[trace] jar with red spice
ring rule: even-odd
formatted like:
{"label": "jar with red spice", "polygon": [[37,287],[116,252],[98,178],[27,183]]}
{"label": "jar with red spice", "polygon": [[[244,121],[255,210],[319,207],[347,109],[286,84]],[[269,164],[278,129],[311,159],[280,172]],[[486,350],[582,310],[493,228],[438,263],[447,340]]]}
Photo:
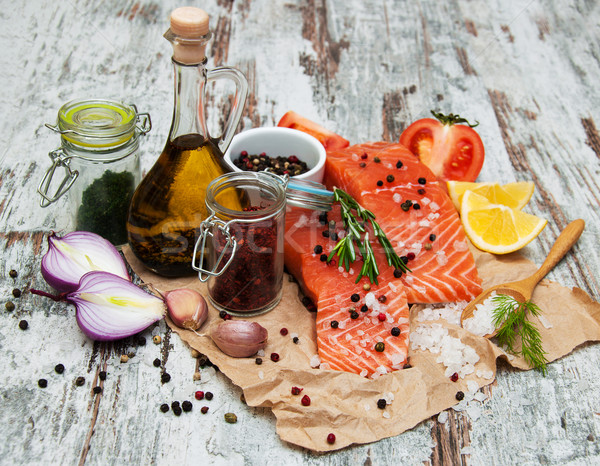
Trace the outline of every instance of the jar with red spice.
{"label": "jar with red spice", "polygon": [[200,280],[208,282],[209,298],[215,307],[234,315],[254,315],[267,312],[277,305],[281,298],[283,281],[286,190],[287,180],[269,173],[235,172],[217,177],[207,188],[206,201],[209,217],[201,224],[201,234],[194,251],[194,269],[198,271]]}

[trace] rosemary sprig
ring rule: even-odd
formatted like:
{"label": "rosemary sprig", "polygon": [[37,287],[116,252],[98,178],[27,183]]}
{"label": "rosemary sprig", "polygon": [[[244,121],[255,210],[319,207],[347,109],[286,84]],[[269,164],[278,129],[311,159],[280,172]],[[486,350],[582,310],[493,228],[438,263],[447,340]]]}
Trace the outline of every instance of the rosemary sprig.
{"label": "rosemary sprig", "polygon": [[371,226],[374,234],[383,248],[387,259],[388,265],[406,272],[410,271],[403,260],[397,255],[385,233],[375,219],[375,215],[370,211],[364,208],[346,192],[338,188],[334,188],[334,201],[339,203],[341,208],[341,214],[346,234],[343,238],[339,239],[327,260],[330,261],[337,254],[340,264],[348,271],[351,265],[356,259],[356,246],[363,259],[363,264],[357,278],[356,283],[364,276],[368,277],[371,283],[378,283],[377,277],[380,273],[365,225],[368,221]]}
{"label": "rosemary sprig", "polygon": [[[532,323],[527,320],[527,313],[537,317],[541,312],[540,308],[535,304],[530,301],[520,303],[512,297],[507,295],[497,295],[492,300],[496,305],[493,314],[493,323],[498,330],[497,338],[500,345],[506,347],[507,351],[515,355],[522,355],[525,360],[528,364],[541,371],[545,375],[547,371],[546,365],[548,361],[545,356],[546,352],[543,350],[540,333],[536,327]],[[521,337],[521,350],[516,350],[515,345],[517,336]]]}

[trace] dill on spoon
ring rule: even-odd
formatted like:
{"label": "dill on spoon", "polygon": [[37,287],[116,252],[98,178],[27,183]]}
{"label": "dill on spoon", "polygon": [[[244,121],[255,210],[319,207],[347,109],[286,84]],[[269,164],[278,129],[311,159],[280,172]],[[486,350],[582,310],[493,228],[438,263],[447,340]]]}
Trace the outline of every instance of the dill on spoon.
{"label": "dill on spoon", "polygon": [[362,277],[367,276],[371,283],[378,284],[377,277],[380,273],[365,225],[366,221],[371,225],[373,233],[384,250],[388,264],[396,269],[406,272],[410,271],[403,260],[397,255],[385,233],[375,219],[375,215],[370,211],[362,207],[354,198],[344,191],[338,188],[334,188],[334,202],[338,202],[341,208],[341,217],[347,234],[337,242],[327,259],[328,263],[337,254],[341,265],[348,271],[351,265],[356,259],[356,248],[363,259],[363,264],[355,282],[358,283]]}
{"label": "dill on spoon", "polygon": [[[492,298],[492,300],[496,305],[493,311],[493,324],[498,330],[496,337],[500,345],[505,347],[510,354],[518,355],[522,355],[525,361],[531,366],[540,370],[545,376],[547,372],[546,364],[548,362],[545,356],[546,352],[543,350],[540,333],[533,323],[529,322],[526,317],[528,313],[534,316],[538,316],[541,312],[540,308],[531,301],[519,302],[513,297],[506,295],[499,295]],[[521,349],[516,351],[515,347],[517,336],[521,337]]]}

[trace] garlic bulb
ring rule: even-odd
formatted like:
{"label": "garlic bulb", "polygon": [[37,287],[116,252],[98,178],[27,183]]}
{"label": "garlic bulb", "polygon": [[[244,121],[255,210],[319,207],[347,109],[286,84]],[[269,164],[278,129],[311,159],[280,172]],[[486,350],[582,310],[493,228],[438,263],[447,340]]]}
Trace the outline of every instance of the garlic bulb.
{"label": "garlic bulb", "polygon": [[211,336],[215,344],[226,354],[232,357],[249,357],[254,355],[260,350],[265,348],[268,337],[268,331],[258,323],[240,320],[227,320],[212,329]]}
{"label": "garlic bulb", "polygon": [[208,306],[203,296],[195,290],[184,288],[169,291],[163,295],[168,309],[168,315],[176,326],[186,329],[197,330],[206,321],[208,314]]}

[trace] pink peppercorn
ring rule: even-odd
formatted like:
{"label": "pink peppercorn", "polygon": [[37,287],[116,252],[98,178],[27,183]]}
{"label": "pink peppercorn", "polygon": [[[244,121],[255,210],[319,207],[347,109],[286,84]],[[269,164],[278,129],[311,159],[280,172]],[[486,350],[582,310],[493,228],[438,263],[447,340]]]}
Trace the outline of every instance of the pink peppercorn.
{"label": "pink peppercorn", "polygon": [[242,157],[246,157],[248,156],[248,152],[244,150],[243,151],[242,150],[240,154]]}
{"label": "pink peppercorn", "polygon": [[299,395],[303,389],[303,388],[298,387],[294,386],[291,390],[292,395]]}
{"label": "pink peppercorn", "polygon": [[301,404],[304,406],[309,406],[311,403],[310,397],[308,395],[304,395],[301,400]]}
{"label": "pink peppercorn", "polygon": [[366,152],[361,155],[361,159],[367,159],[368,155]]}
{"label": "pink peppercorn", "polygon": [[288,330],[287,328],[283,328],[280,330],[280,334],[283,336],[286,336],[288,334]]}
{"label": "pink peppercorn", "polygon": [[454,382],[458,381],[459,376],[458,373],[454,372],[450,378],[451,381]]}
{"label": "pink peppercorn", "polygon": [[271,353],[271,355],[270,357],[273,362],[278,362],[280,358],[279,354],[277,353]]}
{"label": "pink peppercorn", "polygon": [[334,433],[329,433],[327,437],[327,441],[330,445],[331,444],[335,443],[336,438]]}
{"label": "pink peppercorn", "polygon": [[204,399],[204,392],[202,391],[197,391],[196,390],[195,395],[196,400],[200,400]]}
{"label": "pink peppercorn", "polygon": [[412,252],[408,252],[406,256],[408,260],[414,260],[415,258],[415,254]]}
{"label": "pink peppercorn", "polygon": [[385,313],[379,313],[378,316],[378,320],[383,322],[384,321],[386,320],[386,316]]}

